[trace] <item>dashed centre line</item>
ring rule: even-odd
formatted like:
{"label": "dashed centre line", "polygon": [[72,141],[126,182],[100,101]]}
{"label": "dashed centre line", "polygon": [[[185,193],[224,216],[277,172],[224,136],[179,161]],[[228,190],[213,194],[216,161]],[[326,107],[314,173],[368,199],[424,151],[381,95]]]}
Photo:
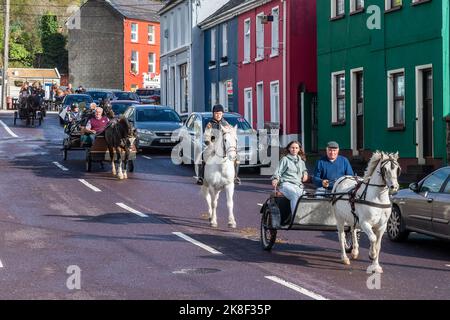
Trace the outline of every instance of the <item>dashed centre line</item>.
{"label": "dashed centre line", "polygon": [[173,234],[195,245],[200,247],[209,252],[213,254],[219,255],[222,254],[222,253],[209,246],[198,241],[180,232],[173,232]]}
{"label": "dashed centre line", "polygon": [[265,278],[280,284],[287,287],[300,293],[316,300],[329,300],[324,297],[320,295],[308,290],[301,287],[297,285],[284,280],[275,276],[265,276]]}
{"label": "dashed centre line", "polygon": [[4,268],[4,267],[1,260],[0,261],[0,268]]}
{"label": "dashed centre line", "polygon": [[152,160],[152,158],[148,156],[141,156],[144,158],[150,160]]}
{"label": "dashed centre line", "polygon": [[80,182],[95,192],[100,192],[102,191],[98,188],[89,183],[85,180],[83,179],[79,179]]}
{"label": "dashed centre line", "polygon": [[128,206],[123,203],[116,203],[116,205],[124,209],[141,217],[148,218],[149,216],[143,213]]}
{"label": "dashed centre line", "polygon": [[18,138],[18,136],[4,123],[1,119],[0,121],[0,125],[2,125],[7,132],[13,137]]}
{"label": "dashed centre line", "polygon": [[59,168],[64,171],[68,171],[70,170],[57,162],[53,162],[53,164]]}

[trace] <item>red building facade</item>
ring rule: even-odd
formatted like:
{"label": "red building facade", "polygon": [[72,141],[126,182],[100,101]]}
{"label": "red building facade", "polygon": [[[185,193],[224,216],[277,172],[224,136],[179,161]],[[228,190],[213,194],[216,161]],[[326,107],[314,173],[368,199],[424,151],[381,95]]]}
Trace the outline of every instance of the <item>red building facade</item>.
{"label": "red building facade", "polygon": [[134,91],[139,88],[143,88],[153,86],[159,87],[160,63],[160,25],[156,22],[145,21],[133,19],[124,19],[124,90],[129,91]]}
{"label": "red building facade", "polygon": [[315,94],[317,90],[317,76],[316,21],[316,6],[315,1],[303,0],[274,0],[265,3],[261,1],[259,5],[238,16],[238,26],[239,94],[239,113],[243,114],[255,128],[261,129],[268,126],[279,126],[282,146],[292,139],[303,140],[305,131],[310,127],[304,122],[309,120],[305,114],[306,108],[305,93]]}

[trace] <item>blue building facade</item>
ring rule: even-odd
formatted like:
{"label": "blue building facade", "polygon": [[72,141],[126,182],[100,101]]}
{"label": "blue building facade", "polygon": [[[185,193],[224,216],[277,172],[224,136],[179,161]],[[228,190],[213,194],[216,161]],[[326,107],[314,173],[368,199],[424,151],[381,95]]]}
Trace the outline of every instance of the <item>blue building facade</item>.
{"label": "blue building facade", "polygon": [[204,45],[204,69],[205,74],[204,78],[205,98],[205,111],[211,110],[214,105],[218,103],[222,104],[227,112],[238,112],[238,40],[236,36],[238,33],[238,19],[235,17],[216,24],[211,24],[201,27],[203,31]]}

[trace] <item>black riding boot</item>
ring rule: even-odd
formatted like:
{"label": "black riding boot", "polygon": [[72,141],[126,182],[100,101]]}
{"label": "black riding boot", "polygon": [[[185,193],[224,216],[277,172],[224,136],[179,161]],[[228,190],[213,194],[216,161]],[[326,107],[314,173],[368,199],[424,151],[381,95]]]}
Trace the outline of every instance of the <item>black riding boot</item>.
{"label": "black riding boot", "polygon": [[240,165],[240,162],[239,161],[235,161],[234,163],[235,171],[234,183],[238,185],[242,184],[241,183],[241,181],[239,177],[238,177]]}
{"label": "black riding boot", "polygon": [[197,180],[197,184],[199,185],[203,185],[204,175],[204,167],[205,165],[203,161],[199,166],[199,170]]}

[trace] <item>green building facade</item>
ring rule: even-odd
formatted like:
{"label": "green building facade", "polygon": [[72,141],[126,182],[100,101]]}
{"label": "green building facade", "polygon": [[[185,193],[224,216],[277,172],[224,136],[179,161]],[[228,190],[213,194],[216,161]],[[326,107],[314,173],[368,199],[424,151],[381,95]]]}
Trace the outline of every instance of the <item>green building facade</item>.
{"label": "green building facade", "polygon": [[431,165],[435,167],[448,163],[446,118],[450,113],[449,31],[450,27],[449,0],[317,0],[318,67],[317,138],[319,149],[323,149],[328,140],[337,140],[346,155],[362,157],[367,160],[375,150],[399,152],[403,169],[411,165]]}

